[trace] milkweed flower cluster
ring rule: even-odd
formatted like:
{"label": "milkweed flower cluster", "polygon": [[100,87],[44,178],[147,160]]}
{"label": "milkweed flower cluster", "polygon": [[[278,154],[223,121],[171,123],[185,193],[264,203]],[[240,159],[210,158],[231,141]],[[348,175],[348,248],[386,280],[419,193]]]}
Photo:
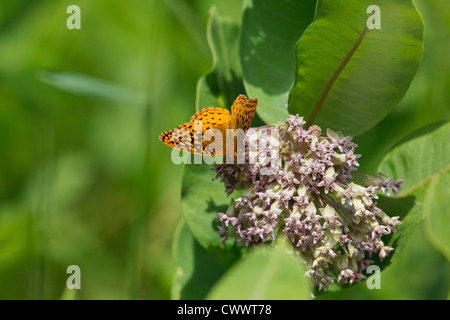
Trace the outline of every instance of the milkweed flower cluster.
{"label": "milkweed flower cluster", "polygon": [[351,138],[328,129],[325,136],[316,125],[305,130],[303,118],[297,115],[289,117],[285,123],[252,129],[246,134],[244,142],[244,152],[247,159],[254,159],[243,164],[231,164],[215,165],[214,169],[225,185],[227,194],[231,194],[236,190],[243,190],[242,195],[236,199],[232,199],[227,212],[218,212],[219,232],[222,242],[231,237],[248,247],[275,240],[275,234],[283,234],[292,244],[301,261],[306,264],[307,270],[306,274],[319,289],[326,290],[328,285],[338,283],[352,284],[365,278],[363,271],[375,261],[369,259],[376,253],[382,261],[393,249],[383,243],[382,236],[396,231],[396,226],[400,224],[399,217],[390,217],[380,209],[375,201],[378,197],[375,192],[379,190],[388,195],[390,190],[396,195],[403,180],[394,181],[381,174],[374,176],[356,174],[359,155],[354,153],[356,145]]}

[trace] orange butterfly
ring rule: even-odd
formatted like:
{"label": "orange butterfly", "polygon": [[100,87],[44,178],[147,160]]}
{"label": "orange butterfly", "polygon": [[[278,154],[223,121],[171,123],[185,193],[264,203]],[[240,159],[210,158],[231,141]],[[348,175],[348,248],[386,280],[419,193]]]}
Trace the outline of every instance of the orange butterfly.
{"label": "orange butterfly", "polygon": [[241,129],[245,132],[249,129],[254,117],[258,100],[256,99],[249,99],[244,95],[239,95],[235,100],[231,108],[231,114],[227,109],[211,107],[203,109],[192,116],[189,122],[183,124],[172,130],[167,131],[161,134],[159,138],[163,143],[175,149],[196,154],[213,156],[218,155],[224,155],[226,152],[226,144],[224,140],[228,133],[226,129]]}

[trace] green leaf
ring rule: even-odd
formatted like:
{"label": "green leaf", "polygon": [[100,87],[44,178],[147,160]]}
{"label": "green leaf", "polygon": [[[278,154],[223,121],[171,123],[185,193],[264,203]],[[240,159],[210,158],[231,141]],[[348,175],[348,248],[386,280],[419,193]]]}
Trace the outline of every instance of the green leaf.
{"label": "green leaf", "polygon": [[83,96],[97,98],[110,101],[138,106],[143,106],[146,98],[144,94],[122,86],[100,79],[87,75],[75,72],[63,71],[50,71],[44,70],[37,76],[40,80],[52,86],[67,92]]}
{"label": "green leaf", "polygon": [[450,223],[450,211],[448,207],[448,199],[450,199],[450,175],[448,170],[448,172],[437,177],[430,182],[429,190],[427,192],[424,203],[424,208],[428,216],[427,217],[425,226],[426,226],[425,230],[427,237],[432,245],[437,249],[450,261],[450,235],[449,231]]}
{"label": "green leaf", "polygon": [[207,29],[207,38],[213,60],[211,69],[208,74],[200,78],[197,84],[196,107],[197,111],[206,107],[220,107],[225,108],[229,107],[237,96],[245,92],[241,77],[241,68],[239,62],[239,44],[238,42],[240,29],[238,25],[230,20],[220,16],[215,6],[212,6],[210,12]]}
{"label": "green leaf", "polygon": [[[358,135],[372,128],[390,112],[404,96],[420,64],[423,53],[423,21],[411,0],[350,0],[344,3],[339,0],[319,0],[313,24],[307,29],[298,43],[297,52],[297,62],[298,68],[296,80],[289,97],[289,113],[303,115],[309,124],[314,124],[343,132],[349,135]],[[368,6],[378,4],[380,9],[381,29],[367,29],[367,21],[372,14],[367,12]]]}
{"label": "green leaf", "polygon": [[277,247],[258,247],[249,255],[243,258],[231,268],[219,281],[213,288],[207,299],[217,299],[232,300],[241,299],[252,300],[275,299],[289,300],[310,299],[310,286],[309,279],[305,277],[305,271],[302,264],[283,248]]}
{"label": "green leaf", "polygon": [[[427,207],[433,211],[442,206],[447,207],[447,198],[433,194],[437,188],[448,194],[448,185],[450,170],[450,150],[447,145],[450,140],[450,122],[437,127],[433,125],[414,133],[387,154],[377,170],[394,179],[405,179],[402,185],[402,189],[397,198],[391,199],[379,206],[391,216],[401,215],[402,224],[397,229],[397,233],[393,234],[387,245],[394,247],[395,251],[388,257],[393,260],[400,252],[418,224],[423,220],[427,213]],[[431,197],[435,203],[425,205],[425,199]]]}
{"label": "green leaf", "polygon": [[242,248],[236,244],[234,240],[230,239],[223,243],[220,242],[220,237],[217,233],[216,213],[226,211],[230,203],[231,199],[227,197],[223,184],[216,180],[212,181],[215,175],[210,169],[210,165],[205,164],[197,165],[185,165],[182,184],[182,208],[184,217],[197,242],[204,248],[224,266],[228,266],[240,257]]}
{"label": "green leaf", "polygon": [[173,245],[173,257],[177,267],[175,276],[172,285],[172,299],[204,299],[212,286],[220,277],[225,272],[225,268],[218,263],[206,250],[201,247],[195,239],[186,223],[182,220],[177,229]]}
{"label": "green leaf", "polygon": [[274,123],[278,121],[285,121],[288,115],[287,106],[289,91],[294,81],[296,64],[295,55],[295,47],[298,40],[308,26],[313,20],[316,3],[316,0],[290,1],[268,0],[245,0],[244,5],[244,11],[240,44],[240,54],[245,88],[250,97],[259,99],[257,113],[266,123]]}

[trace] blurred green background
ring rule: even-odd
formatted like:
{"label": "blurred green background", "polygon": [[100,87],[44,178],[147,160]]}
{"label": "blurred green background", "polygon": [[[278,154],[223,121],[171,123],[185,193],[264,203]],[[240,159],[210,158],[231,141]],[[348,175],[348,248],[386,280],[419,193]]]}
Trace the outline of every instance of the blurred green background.
{"label": "blurred green background", "polygon": [[[59,299],[66,294],[67,266],[75,264],[81,268],[81,288],[74,297],[84,299],[170,299],[171,281],[176,269],[171,257],[171,242],[176,227],[181,218],[180,189],[182,166],[175,166],[170,159],[170,149],[158,141],[159,134],[188,120],[194,111],[197,79],[210,70],[211,58],[206,38],[206,26],[209,8],[215,3],[220,14],[240,23],[242,0],[132,0],[128,1],[110,0],[1,0],[0,5],[0,299]],[[408,133],[431,122],[450,118],[450,59],[450,5],[448,0],[415,0],[425,22],[425,53],[423,62],[408,94],[398,107],[378,126],[358,139],[360,153],[369,152],[372,156],[361,160],[363,172],[372,173],[387,150]],[[420,225],[399,260],[383,273],[382,290],[369,291],[359,286],[328,297],[333,298],[443,299],[447,297],[450,284],[450,269],[448,260],[428,243]],[[66,8],[73,3],[81,8],[81,30],[68,30]],[[392,136],[388,143],[376,144],[377,137]]]}

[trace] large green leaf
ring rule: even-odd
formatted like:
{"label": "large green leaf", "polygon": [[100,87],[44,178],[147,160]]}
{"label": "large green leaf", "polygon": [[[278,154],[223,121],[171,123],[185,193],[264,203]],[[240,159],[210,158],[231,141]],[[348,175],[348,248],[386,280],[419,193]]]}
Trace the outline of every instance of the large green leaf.
{"label": "large green leaf", "polygon": [[[405,179],[398,197],[386,202],[380,207],[392,216],[400,214],[402,223],[397,228],[397,232],[390,239],[388,244],[396,249],[390,258],[394,259],[400,252],[416,227],[428,213],[426,209],[436,210],[447,207],[448,197],[448,184],[450,172],[450,150],[447,145],[450,140],[450,123],[428,126],[413,134],[387,154],[377,170],[394,179]],[[427,206],[425,200],[431,197],[433,204]],[[433,213],[432,220],[442,213]],[[437,192],[445,192],[447,197],[435,193]]]}
{"label": "large green leaf", "polygon": [[230,204],[230,198],[227,198],[223,184],[216,180],[212,181],[215,173],[209,170],[210,166],[206,164],[197,165],[193,164],[185,166],[184,171],[182,185],[182,208],[185,220],[199,244],[217,259],[223,266],[228,266],[236,260],[241,254],[240,246],[237,246],[233,239],[229,239],[224,243],[220,243],[220,237],[217,233],[217,224],[215,220],[217,212],[225,212]]}
{"label": "large green leaf", "polygon": [[225,268],[218,263],[205,249],[201,247],[195,239],[183,219],[177,229],[173,244],[173,255],[175,263],[177,267],[175,276],[172,285],[172,299],[204,299],[212,286],[220,277],[225,272]]}
{"label": "large green leaf", "polygon": [[[307,29],[298,43],[297,52],[298,71],[295,84],[291,91],[289,99],[289,112],[295,114],[299,114],[305,117],[309,124],[313,123],[352,135],[358,135],[370,129],[386,116],[404,96],[420,64],[423,53],[423,23],[421,17],[411,0],[349,0],[344,3],[339,0],[319,0],[313,24]],[[368,29],[367,21],[373,12],[367,13],[368,7],[376,3],[380,9],[381,29]]]}
{"label": "large green leaf", "polygon": [[250,97],[259,99],[257,113],[266,123],[274,123],[278,121],[284,121],[288,115],[287,106],[289,91],[295,78],[295,47],[298,40],[304,31],[313,19],[316,4],[316,0],[293,0],[289,1],[269,0],[245,0],[244,5],[244,11],[240,47],[240,54],[245,87]]}
{"label": "large green leaf", "polygon": [[304,276],[305,270],[302,264],[283,248],[279,247],[259,247],[251,254],[243,258],[226,273],[213,288],[208,296],[208,299],[218,299],[233,300],[242,299],[251,300],[274,299],[291,300],[306,299],[310,299],[310,285],[309,280]]}
{"label": "large green leaf", "polygon": [[430,241],[447,259],[450,263],[450,210],[448,207],[450,196],[450,175],[447,170],[447,174],[443,174],[438,176],[430,182],[430,186],[426,198],[425,196],[424,208],[427,214],[426,227],[425,232],[426,230],[427,237]]}
{"label": "large green leaf", "polygon": [[241,68],[239,62],[239,44],[238,42],[240,29],[238,25],[230,20],[223,17],[218,13],[217,9],[214,5],[210,11],[207,29],[207,38],[212,57],[212,63],[211,70],[204,76],[200,78],[197,84],[197,88],[196,107],[197,111],[205,107],[220,107],[225,108],[229,107],[237,96],[245,92],[241,77]]}

